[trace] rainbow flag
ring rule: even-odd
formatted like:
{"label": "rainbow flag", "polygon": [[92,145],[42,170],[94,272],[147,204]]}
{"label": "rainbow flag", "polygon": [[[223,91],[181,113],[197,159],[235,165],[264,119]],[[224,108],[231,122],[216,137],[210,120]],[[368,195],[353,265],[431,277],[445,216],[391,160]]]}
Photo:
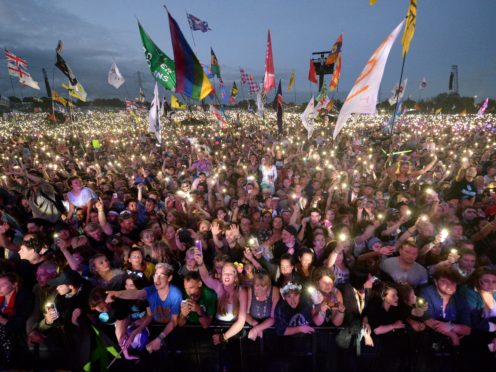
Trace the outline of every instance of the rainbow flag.
{"label": "rainbow flag", "polygon": [[168,11],[170,31],[174,55],[174,59],[176,70],[176,88],[175,92],[197,100],[202,100],[212,92],[213,88],[200,63],[186,40],[177,23]]}

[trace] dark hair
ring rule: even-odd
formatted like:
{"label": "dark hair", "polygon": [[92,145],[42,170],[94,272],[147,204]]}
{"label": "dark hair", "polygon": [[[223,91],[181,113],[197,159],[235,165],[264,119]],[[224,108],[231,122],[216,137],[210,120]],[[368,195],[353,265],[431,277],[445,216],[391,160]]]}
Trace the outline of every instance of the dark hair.
{"label": "dark hair", "polygon": [[106,301],[106,292],[102,287],[98,286],[95,286],[90,292],[88,297],[88,301],[90,308],[94,308],[95,307],[99,304]]}
{"label": "dark hair", "polygon": [[357,290],[361,290],[364,288],[364,284],[369,280],[370,273],[367,269],[366,267],[362,266],[360,267],[356,267],[351,270],[350,269],[349,281],[350,285],[355,289]]}
{"label": "dark hair", "polygon": [[437,281],[438,280],[442,278],[445,278],[457,284],[461,283],[463,278],[460,274],[451,267],[441,267],[435,271],[433,275],[433,279]]}
{"label": "dark hair", "polygon": [[312,274],[312,280],[316,285],[323,277],[327,276],[330,277],[334,282],[335,278],[335,277],[334,273],[331,268],[324,267],[320,267],[316,269],[315,269]]}
{"label": "dark hair", "polygon": [[184,281],[188,282],[188,281],[192,280],[201,281],[201,277],[198,271],[188,271],[184,276]]}

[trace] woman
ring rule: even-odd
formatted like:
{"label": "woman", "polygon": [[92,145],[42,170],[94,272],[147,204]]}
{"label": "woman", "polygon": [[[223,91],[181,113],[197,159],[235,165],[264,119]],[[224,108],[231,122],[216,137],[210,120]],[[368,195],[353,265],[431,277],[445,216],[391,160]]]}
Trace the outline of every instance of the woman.
{"label": "woman", "polygon": [[156,240],[156,233],[151,229],[146,229],[141,231],[140,236],[140,244],[143,250],[144,256],[147,261],[151,261],[152,249],[153,244]]}
{"label": "woman", "polygon": [[408,346],[406,335],[404,331],[405,325],[404,318],[398,306],[399,300],[397,289],[392,284],[384,284],[379,298],[375,299],[367,304],[363,314],[364,321],[368,323],[372,330],[374,344],[377,360],[381,371],[400,371],[406,350],[404,346]]}
{"label": "woman", "polygon": [[394,192],[408,192],[410,189],[410,183],[416,178],[424,174],[434,167],[438,157],[434,156],[429,164],[420,170],[416,170],[412,169],[411,163],[405,160],[401,160],[397,162],[396,167],[392,167],[388,169],[389,176],[391,179],[392,183],[391,185]]}
{"label": "woman", "polygon": [[321,266],[326,257],[325,247],[326,245],[326,239],[324,234],[322,233],[316,233],[313,238],[312,245],[313,250],[315,254],[315,259],[316,263],[315,263],[317,267]]}
{"label": "woman", "polygon": [[252,327],[248,334],[248,338],[255,341],[258,337],[262,338],[264,330],[274,325],[274,314],[275,308],[280,298],[279,291],[276,287],[271,285],[271,280],[269,275],[264,271],[255,274],[252,288],[248,290],[248,302],[247,306],[249,310],[247,316],[246,322]]}
{"label": "woman", "polygon": [[416,296],[414,291],[412,287],[408,284],[402,284],[397,286],[400,302],[399,307],[407,323],[414,331],[419,332],[424,331],[426,327],[423,321],[423,316],[427,310],[428,304],[425,300],[421,298]]}
{"label": "woman", "polygon": [[25,363],[29,352],[26,340],[26,322],[31,313],[33,305],[33,298],[31,293],[20,288],[20,280],[17,274],[11,272],[9,273],[0,274],[0,368],[3,369],[9,367],[22,368],[23,362]]}
{"label": "woman", "polygon": [[93,286],[99,285],[105,289],[112,290],[119,290],[123,288],[124,282],[124,273],[119,269],[113,269],[111,266],[109,261],[105,255],[101,254],[97,254],[91,258],[89,262],[90,270],[93,276],[90,280]]}
{"label": "woman", "polygon": [[227,343],[229,339],[239,334],[242,330],[246,320],[247,308],[247,291],[239,286],[238,275],[236,268],[233,263],[227,262],[223,265],[220,280],[214,279],[209,273],[203,261],[203,254],[195,247],[195,257],[202,280],[207,286],[215,291],[217,295],[217,310],[216,317],[217,321],[229,325],[229,328],[223,334],[215,334],[212,338],[214,345],[218,345],[221,343]]}
{"label": "woman", "polygon": [[275,183],[277,179],[277,170],[276,166],[272,164],[272,159],[268,156],[263,156],[259,170],[262,175],[261,185],[261,189],[269,189],[272,195],[275,191]]}
{"label": "woman", "polygon": [[89,219],[89,212],[91,208],[93,201],[97,201],[97,196],[93,190],[87,187],[83,187],[81,179],[77,176],[73,176],[68,179],[67,183],[71,189],[67,194],[67,198],[69,202],[69,209],[68,214],[69,218],[73,216],[76,208],[82,208],[86,209],[86,215]]}
{"label": "woman", "polygon": [[155,270],[155,266],[153,263],[146,261],[143,257],[143,253],[140,247],[135,246],[130,249],[128,260],[125,266],[128,274],[135,274],[139,276],[139,274],[144,275],[146,282],[151,283],[152,281],[153,274]]}
{"label": "woman", "polygon": [[332,269],[334,274],[335,280],[335,285],[339,287],[344,286],[348,282],[350,270],[349,269],[349,263],[351,260],[351,256],[345,254],[346,249],[350,247],[349,241],[331,241],[325,249],[331,252],[325,264],[325,266]]}
{"label": "woman", "polygon": [[327,325],[332,325],[338,327],[342,325],[344,319],[345,307],[343,304],[343,297],[340,291],[334,287],[334,275],[331,269],[327,268],[319,268],[314,271],[312,278],[316,288],[312,288],[311,296],[314,306],[314,310],[313,314],[316,326]]}
{"label": "woman", "polygon": [[310,282],[312,279],[312,274],[315,268],[314,263],[314,255],[313,251],[309,248],[304,247],[299,250],[298,261],[296,265],[296,270],[304,282]]}

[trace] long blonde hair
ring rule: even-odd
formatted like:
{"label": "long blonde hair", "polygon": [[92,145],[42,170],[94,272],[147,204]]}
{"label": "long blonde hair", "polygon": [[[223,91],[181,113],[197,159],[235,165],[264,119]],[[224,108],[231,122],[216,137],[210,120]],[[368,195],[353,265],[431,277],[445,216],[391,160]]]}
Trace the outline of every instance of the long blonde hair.
{"label": "long blonde hair", "polygon": [[[239,279],[237,270],[234,264],[230,262],[226,262],[223,266],[222,271],[227,267],[231,267],[235,275],[234,293],[233,298],[233,312],[234,316],[237,316],[239,311]],[[218,298],[217,307],[217,313],[221,315],[226,315],[228,310],[227,306],[229,302],[229,297],[227,291],[223,289],[223,294]]]}

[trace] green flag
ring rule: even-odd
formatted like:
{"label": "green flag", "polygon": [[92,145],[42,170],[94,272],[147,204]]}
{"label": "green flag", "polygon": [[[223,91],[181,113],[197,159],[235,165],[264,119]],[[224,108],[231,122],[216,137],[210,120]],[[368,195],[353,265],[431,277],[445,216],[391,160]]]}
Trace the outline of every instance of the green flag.
{"label": "green flag", "polygon": [[145,56],[151,72],[155,79],[164,87],[168,90],[174,91],[176,85],[175,66],[174,61],[161,51],[144,30],[140,23],[138,22],[141,37],[144,49]]}
{"label": "green flag", "polygon": [[211,72],[219,78],[221,77],[220,71],[220,67],[216,56],[212,48],[211,49]]}

